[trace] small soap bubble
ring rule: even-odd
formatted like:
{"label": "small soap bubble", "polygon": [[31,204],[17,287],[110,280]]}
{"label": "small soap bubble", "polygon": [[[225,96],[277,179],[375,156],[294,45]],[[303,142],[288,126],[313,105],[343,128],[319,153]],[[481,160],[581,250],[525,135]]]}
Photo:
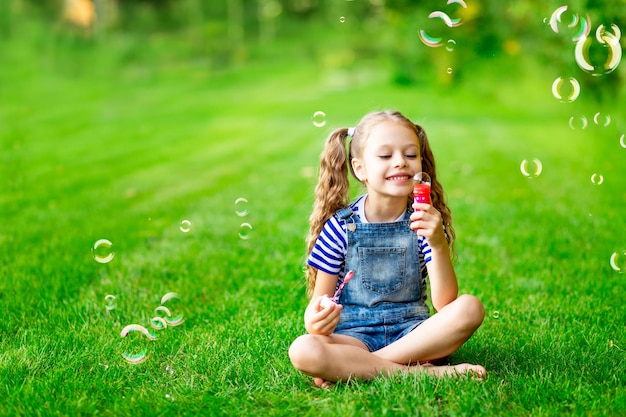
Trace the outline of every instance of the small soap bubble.
{"label": "small soap bubble", "polygon": [[453,70],[453,69],[449,67],[446,72],[448,73],[446,74],[452,74]]}
{"label": "small soap bubble", "polygon": [[597,112],[594,116],[593,120],[596,125],[600,125],[605,127],[609,125],[611,122],[611,116],[608,114],[602,114],[601,112]]}
{"label": "small soap bubble", "polygon": [[324,127],[326,124],[326,113],[322,111],[316,111],[313,115],[312,120],[313,118],[313,125],[316,127]]}
{"label": "small soap bubble", "polygon": [[250,223],[242,223],[240,227],[239,237],[243,240],[247,240],[251,238],[251,234],[252,226]]}
{"label": "small soap bubble", "polygon": [[450,52],[454,51],[454,50],[456,46],[456,41],[452,39],[451,39],[447,41],[446,46],[446,50]]}
{"label": "small soap bubble", "polygon": [[459,18],[452,18],[446,13],[442,11],[434,11],[429,14],[428,18],[431,19],[437,19],[435,18],[441,19],[446,26],[450,27],[454,27],[459,26],[462,24],[462,20]]}
{"label": "small soap bubble", "polygon": [[123,328],[120,335],[125,341],[122,356],[127,362],[134,364],[139,364],[144,362],[148,359],[150,355],[148,352],[148,342],[158,339],[157,336],[152,334],[143,326],[135,324],[131,324]]}
{"label": "small soap bubble", "polygon": [[603,175],[597,174],[598,173],[594,173],[591,177],[591,182],[596,185],[600,185],[603,183],[604,179]]}
{"label": "small soap bubble", "polygon": [[159,311],[165,313],[164,319],[168,326],[174,327],[179,325],[184,322],[184,318],[183,314],[179,313],[181,306],[181,302],[180,297],[177,293],[173,292],[169,292],[162,297],[161,301],[161,305],[155,309],[155,314],[159,315],[158,313]]}
{"label": "small soap bubble", "polygon": [[568,10],[568,6],[560,6],[552,14],[548,22],[551,28],[555,33],[566,32],[572,35],[572,40],[576,42],[580,39],[589,35],[591,29],[591,25],[589,16],[581,16]]}
{"label": "small soap bubble", "polygon": [[243,217],[247,215],[248,215],[248,210],[246,206],[248,202],[247,198],[241,197],[235,200],[236,211],[235,212],[239,217]]}
{"label": "small soap bubble", "polygon": [[340,23],[345,23],[346,19],[345,16],[341,16],[339,19]]}
{"label": "small soap bubble", "polygon": [[169,375],[173,376],[175,373],[174,369],[170,366],[168,366],[170,365],[166,366],[166,371]]}
{"label": "small soap bubble", "polygon": [[500,316],[500,314],[498,310],[494,310],[496,311],[493,311],[492,316],[494,319],[498,319]]}
{"label": "small soap bubble", "polygon": [[579,95],[581,90],[579,82],[573,77],[569,77],[565,79],[563,77],[559,77],[552,83],[552,92],[553,96],[563,103],[567,103],[575,101]]}
{"label": "small soap bubble", "polygon": [[540,160],[535,158],[529,160],[525,159],[521,162],[520,166],[520,170],[523,175],[528,178],[536,178],[541,174],[542,170],[542,164]]}
{"label": "small soap bubble", "polygon": [[419,172],[414,175],[413,179],[414,183],[431,185],[432,184],[432,180],[430,176],[427,172]]}
{"label": "small soap bubble", "polygon": [[621,274],[626,271],[626,250],[621,250],[613,253],[610,258],[610,265],[613,270]]}
{"label": "small soap bubble", "polygon": [[440,37],[435,37],[428,34],[427,34],[425,30],[420,30],[419,33],[419,37],[422,42],[423,43],[427,46],[432,48],[435,47],[439,47],[443,45],[442,38]]}
{"label": "small soap bubble", "polygon": [[461,6],[463,8],[467,8],[467,5],[465,1],[463,0],[448,0],[447,3],[448,5],[453,4],[457,4]]}
{"label": "small soap bubble", "polygon": [[166,328],[167,328],[167,323],[164,318],[157,315],[150,320],[151,327],[156,330],[162,330]]}
{"label": "small soap bubble", "polygon": [[112,242],[107,239],[98,239],[94,244],[92,250],[92,254],[95,261],[102,264],[110,262],[114,258],[115,254],[113,250]]}
{"label": "small soap bubble", "polygon": [[175,399],[171,394],[167,393],[166,392],[165,397],[166,399],[173,402],[174,400],[175,402]]}
{"label": "small soap bubble", "polygon": [[620,137],[619,141],[620,145],[622,148],[626,148],[626,134],[622,134]]}
{"label": "small soap bubble", "polygon": [[107,311],[110,311],[116,309],[117,305],[116,304],[116,296],[114,295],[109,294],[105,296],[105,307]]}
{"label": "small soap bubble", "polygon": [[180,228],[181,232],[186,233],[188,233],[191,229],[191,222],[188,220],[182,220],[180,226]]}
{"label": "small soap bubble", "polygon": [[569,125],[571,129],[576,130],[580,129],[584,129],[588,126],[588,122],[587,118],[583,115],[584,116],[575,117],[577,116],[571,116],[569,120]]}

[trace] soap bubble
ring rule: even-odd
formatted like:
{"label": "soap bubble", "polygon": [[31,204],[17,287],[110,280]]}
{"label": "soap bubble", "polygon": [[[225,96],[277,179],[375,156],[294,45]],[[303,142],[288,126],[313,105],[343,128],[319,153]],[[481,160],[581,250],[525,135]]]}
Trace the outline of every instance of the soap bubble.
{"label": "soap bubble", "polygon": [[578,117],[574,116],[570,117],[569,121],[569,125],[571,129],[575,130],[580,129],[584,129],[587,127],[588,123],[587,119],[584,115]]}
{"label": "soap bubble", "polygon": [[440,11],[435,11],[430,13],[428,17],[429,19],[433,19],[438,18],[442,20],[446,26],[450,27],[454,27],[458,26],[462,24],[462,22],[460,18],[451,18],[447,13]]}
{"label": "soap bubble", "polygon": [[571,39],[575,42],[589,35],[591,29],[590,16],[582,17],[577,14],[568,11],[568,6],[560,6],[552,14],[548,22],[551,28],[555,33],[566,32],[574,33]]}
{"label": "soap bubble", "polygon": [[428,173],[424,172],[419,172],[414,175],[413,181],[414,179],[414,183],[421,183],[431,185],[432,181],[430,176]]}
{"label": "soap bubble", "polygon": [[425,30],[420,30],[419,33],[419,37],[420,39],[426,46],[431,47],[439,47],[443,45],[442,38],[440,37],[436,37],[428,35]]}
{"label": "soap bubble", "polygon": [[252,225],[249,223],[242,223],[240,227],[239,237],[243,240],[247,240],[250,239],[250,232],[252,229]]}
{"label": "soap bubble", "polygon": [[621,250],[613,253],[610,258],[610,265],[612,269],[619,273],[624,273],[626,270],[626,250]]}
{"label": "soap bubble", "polygon": [[603,183],[604,179],[603,175],[597,174],[598,173],[594,173],[591,177],[591,182],[596,185],[600,185]]}
{"label": "soap bubble", "polygon": [[180,229],[183,233],[187,233],[190,231],[191,227],[191,222],[188,220],[182,220],[180,225]]}
{"label": "soap bubble", "polygon": [[157,336],[152,334],[143,326],[135,324],[131,324],[123,328],[120,334],[121,338],[125,338],[124,351],[121,356],[130,363],[137,364],[145,362],[149,357],[147,342],[152,341],[157,339]]}
{"label": "soap bubble", "polygon": [[619,141],[620,145],[622,148],[626,148],[626,134],[622,134],[620,137]]}
{"label": "soap bubble", "polygon": [[456,41],[452,39],[450,39],[449,41],[448,39],[446,46],[446,50],[450,52],[454,51],[454,50],[456,46]]}
{"label": "soap bubble", "polygon": [[340,23],[345,23],[346,19],[345,16],[341,16],[339,19]]}
{"label": "soap bubble", "polygon": [[446,74],[452,74],[453,70],[453,69],[449,67],[446,72],[448,73]]}
{"label": "soap bubble", "polygon": [[167,323],[164,318],[159,316],[154,316],[150,321],[151,327],[156,330],[162,330],[166,328],[167,328]]}
{"label": "soap bubble", "polygon": [[604,116],[601,112],[597,112],[594,116],[593,120],[596,125],[601,125],[605,127],[609,125],[611,122],[611,118],[609,114],[604,114]]}
{"label": "soap bubble", "polygon": [[542,170],[542,164],[540,160],[536,158],[534,158],[531,160],[524,159],[520,165],[520,170],[523,175],[528,178],[536,178],[541,174]]}
{"label": "soap bubble", "polygon": [[115,255],[113,248],[112,242],[106,239],[98,239],[94,244],[92,250],[92,254],[95,261],[101,263],[107,263],[111,261]]}
{"label": "soap bubble", "polygon": [[492,316],[494,319],[498,319],[500,316],[500,312],[498,310],[494,310],[496,311],[493,311]]}
{"label": "soap bubble", "polygon": [[567,103],[575,101],[578,97],[580,93],[580,85],[578,81],[573,77],[569,77],[566,79],[559,77],[552,83],[552,92],[553,96],[562,102]]}
{"label": "soap bubble", "polygon": [[575,60],[579,67],[593,76],[601,76],[613,72],[620,63],[622,55],[622,50],[620,42],[621,33],[617,25],[613,24],[611,26],[612,32],[608,31],[604,25],[601,25],[597,28],[595,37],[583,37],[576,43],[575,52]]}
{"label": "soap bubble", "polygon": [[322,111],[316,111],[313,115],[312,120],[313,118],[313,125],[316,127],[324,127],[326,124],[326,113]]}
{"label": "soap bubble", "polygon": [[248,202],[249,201],[245,198],[241,197],[235,200],[235,206],[237,207],[236,212],[236,213],[239,217],[243,217],[247,215],[248,214],[248,210],[245,206]]}
{"label": "soap bubble", "polygon": [[173,292],[169,292],[162,297],[161,302],[161,306],[157,307],[155,311],[161,311],[166,312],[166,317],[164,319],[168,326],[176,327],[184,322],[184,318],[183,314],[178,314],[174,317],[172,317],[172,311],[176,312],[180,310],[181,300],[180,302],[180,297],[177,293]]}
{"label": "soap bubble", "polygon": [[105,305],[105,307],[107,311],[110,311],[116,309],[116,296],[114,295],[109,294],[105,296],[106,307]]}

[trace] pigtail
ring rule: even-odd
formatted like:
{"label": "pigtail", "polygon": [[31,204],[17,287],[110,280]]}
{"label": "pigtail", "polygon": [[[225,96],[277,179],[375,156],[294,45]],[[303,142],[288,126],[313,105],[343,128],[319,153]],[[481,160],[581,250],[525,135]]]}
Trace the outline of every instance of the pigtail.
{"label": "pigtail", "polygon": [[448,206],[443,188],[437,177],[434,156],[428,141],[426,133],[421,126],[415,124],[420,144],[420,151],[422,159],[422,171],[428,173],[431,178],[431,190],[432,204],[441,214],[451,252],[454,258],[454,250],[455,232],[452,223],[452,218],[450,209]]}
{"label": "pigtail", "polygon": [[[335,212],[349,204],[349,190],[348,167],[349,163],[345,143],[348,133],[348,129],[342,128],[334,130],[327,140],[320,159],[320,168],[318,184],[315,189],[315,199],[313,211],[309,219],[310,227],[306,241],[307,247],[307,259],[311,252],[325,224]],[[307,292],[311,296],[316,282],[317,269],[307,265],[306,270]]]}

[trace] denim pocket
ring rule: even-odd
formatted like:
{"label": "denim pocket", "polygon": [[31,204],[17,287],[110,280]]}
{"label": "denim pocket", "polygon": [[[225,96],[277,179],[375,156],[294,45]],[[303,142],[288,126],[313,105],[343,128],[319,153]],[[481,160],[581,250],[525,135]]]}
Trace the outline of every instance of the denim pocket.
{"label": "denim pocket", "polygon": [[360,271],[362,279],[363,287],[379,294],[389,294],[402,288],[404,283],[404,279],[406,259],[406,248],[400,247],[358,247]]}

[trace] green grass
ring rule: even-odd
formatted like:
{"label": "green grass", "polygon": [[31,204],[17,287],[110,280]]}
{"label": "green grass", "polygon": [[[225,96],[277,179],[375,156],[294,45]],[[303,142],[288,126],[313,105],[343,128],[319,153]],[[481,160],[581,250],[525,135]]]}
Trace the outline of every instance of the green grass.
{"label": "green grass", "polygon": [[[129,59],[133,47],[113,38],[108,45],[75,45],[49,40],[30,52],[19,41],[4,46],[4,56],[14,64],[0,68],[1,219],[0,232],[0,414],[9,415],[199,415],[622,415],[626,409],[623,293],[626,276],[610,269],[609,258],[612,252],[626,249],[623,178],[626,153],[617,140],[626,129],[618,105],[610,110],[614,121],[607,129],[591,124],[586,130],[572,131],[566,122],[573,111],[593,116],[599,106],[590,102],[563,105],[550,96],[551,71],[521,66],[514,84],[502,73],[477,67],[474,82],[447,86],[395,87],[382,66],[354,65],[347,68],[330,68],[295,59],[267,59],[217,71],[208,62],[157,58]],[[331,392],[316,389],[290,365],[286,352],[291,341],[304,331],[301,315],[306,304],[303,279],[304,242],[315,180],[308,173],[315,168],[326,135],[333,127],[353,125],[366,111],[396,107],[424,126],[430,137],[458,231],[456,267],[462,291],[480,296],[488,313],[484,323],[472,339],[450,358],[454,362],[480,362],[491,372],[483,382],[409,376],[337,385]],[[133,322],[148,327],[162,296],[172,290],[181,295],[177,313],[185,315],[185,324],[156,332],[159,339],[146,344],[151,357],[141,365],[128,364],[121,356],[129,341],[120,337],[121,328]],[[91,257],[91,247],[100,237],[112,240],[116,256],[109,264],[99,264]],[[519,172],[521,160],[540,158],[544,172],[528,180]],[[319,109],[327,113],[326,127],[314,128],[310,117]],[[247,216],[236,215],[235,199],[247,198]],[[117,308],[107,312],[105,298],[109,293],[117,296]],[[252,224],[248,241],[238,237],[244,222]],[[591,184],[592,173],[604,175],[603,185]],[[188,234],[179,230],[181,220],[192,222]]]}

